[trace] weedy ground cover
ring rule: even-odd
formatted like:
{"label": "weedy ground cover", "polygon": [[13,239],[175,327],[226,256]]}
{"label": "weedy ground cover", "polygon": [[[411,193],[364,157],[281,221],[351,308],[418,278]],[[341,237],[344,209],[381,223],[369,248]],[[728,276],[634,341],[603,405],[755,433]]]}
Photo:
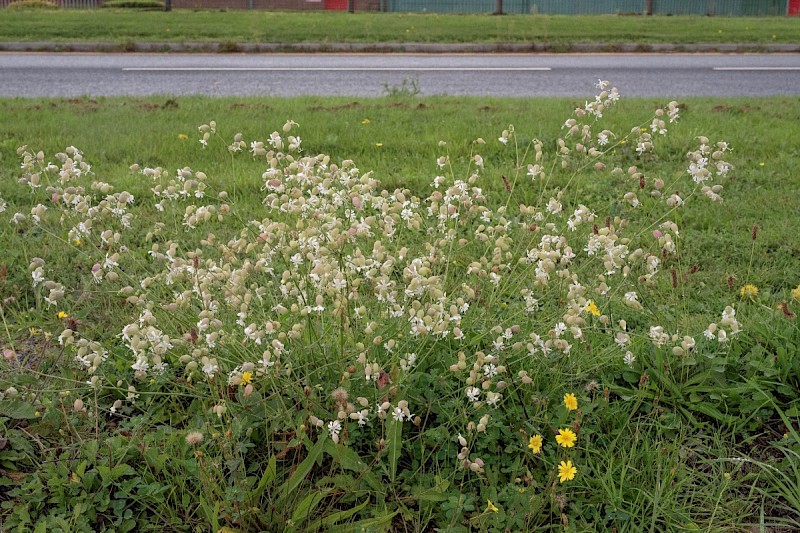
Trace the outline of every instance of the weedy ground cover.
{"label": "weedy ground cover", "polygon": [[105,41],[120,43],[156,41],[176,42],[189,41],[212,42],[294,43],[303,42],[326,43],[380,43],[389,42],[412,43],[535,43],[552,46],[556,50],[577,43],[672,43],[679,44],[702,43],[795,43],[797,33],[796,21],[789,17],[730,18],[714,17],[553,16],[539,15],[509,15],[500,17],[468,14],[456,15],[387,13],[277,12],[218,11],[130,12],[112,10],[40,12],[34,14],[7,10],[0,19],[0,39],[4,41],[51,41],[60,42]]}
{"label": "weedy ground cover", "polygon": [[800,105],[789,98],[681,102],[629,101],[605,84],[588,100],[385,99],[93,99],[0,101],[6,126],[0,136],[0,283],[3,360],[0,364],[0,483],[5,529],[219,531],[425,530],[710,530],[798,527],[798,434],[800,246],[792,237],[799,210],[796,140]]}

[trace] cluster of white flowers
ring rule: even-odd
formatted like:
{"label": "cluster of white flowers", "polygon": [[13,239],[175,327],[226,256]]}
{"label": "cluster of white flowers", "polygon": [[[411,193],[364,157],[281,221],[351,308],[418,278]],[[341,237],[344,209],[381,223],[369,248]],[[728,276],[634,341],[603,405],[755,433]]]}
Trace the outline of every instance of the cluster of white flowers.
{"label": "cluster of white flowers", "polygon": [[[633,366],[638,342],[648,342],[679,357],[698,349],[692,334],[668,333],[660,324],[629,329],[622,316],[644,314],[663,265],[678,253],[679,227],[666,216],[696,192],[716,200],[722,185],[706,183],[724,176],[732,166],[722,160],[729,147],[700,137],[701,148],[689,154],[689,171],[695,190],[664,197],[664,180],[647,176],[643,168],[668,124],[679,118],[676,102],[656,111],[649,129],[638,127],[626,135],[594,130],[596,121],[619,99],[619,92],[601,80],[596,98],[575,111],[549,153],[541,140],[530,141],[529,162],[517,161],[518,176],[502,181],[509,201],[497,202],[483,156],[471,152],[464,176],[438,170],[452,165],[448,154],[436,158],[437,172],[425,194],[403,188],[388,190],[348,159],[336,164],[329,155],[306,155],[291,120],[263,141],[248,141],[238,133],[226,147],[233,157],[252,157],[264,169],[251,190],[261,190],[262,211],[245,221],[234,202],[203,172],[185,166],[174,171],[134,165],[130,169],[148,178],[159,220],[133,220],[134,195],[93,179],[91,168],[73,146],[55,157],[61,165],[47,163],[44,154],[21,149],[24,186],[34,195],[50,195],[52,205],[40,202],[11,218],[17,225],[42,225],[57,215],[62,218],[71,245],[85,245],[94,284],[116,283],[125,272],[129,228],[135,221],[146,234],[148,274],[123,287],[112,285],[136,317],[122,327],[115,340],[128,348],[134,379],[152,378],[169,370],[191,382],[212,382],[220,376],[224,385],[251,393],[257,380],[286,379],[299,384],[308,398],[326,387],[320,376],[338,379],[330,399],[312,403],[322,409],[309,417],[311,425],[338,443],[383,422],[421,423],[412,411],[423,412],[404,388],[432,361],[449,366],[457,398],[474,417],[467,427],[469,434],[486,432],[494,413],[514,397],[508,387],[532,384],[536,368],[598,344],[625,355],[617,363]],[[631,143],[630,157],[638,157],[643,165],[611,169],[609,175],[628,189],[619,194],[620,212],[603,219],[587,203],[550,180],[563,169],[605,171],[604,159],[624,140]],[[65,328],[58,339],[92,375],[108,357],[110,347]],[[32,283],[50,306],[62,301],[71,290],[54,279],[54,269],[38,256],[28,265]],[[643,232],[630,232],[626,214],[646,206],[662,209],[657,222]],[[703,335],[723,343],[740,329],[730,306],[719,323],[710,324]],[[465,438],[459,435],[459,462],[470,471],[482,472],[483,461],[471,458]],[[511,201],[522,182],[540,192],[534,205]],[[199,127],[204,149],[218,129],[214,121]],[[511,124],[496,139],[503,146],[520,142]],[[200,247],[186,245],[183,235],[196,237]],[[225,412],[223,401],[213,410],[221,418]]]}

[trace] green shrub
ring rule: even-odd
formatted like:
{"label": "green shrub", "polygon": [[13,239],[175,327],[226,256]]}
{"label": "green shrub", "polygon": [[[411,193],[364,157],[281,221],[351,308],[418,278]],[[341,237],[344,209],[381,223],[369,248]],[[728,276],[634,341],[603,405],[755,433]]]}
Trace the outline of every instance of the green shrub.
{"label": "green shrub", "polygon": [[45,0],[18,0],[11,3],[7,7],[7,9],[18,10],[58,10],[59,6],[52,2]]}
{"label": "green shrub", "polygon": [[111,1],[104,2],[101,7],[106,8],[132,9],[143,10],[164,10],[164,3],[157,0],[109,0]]}

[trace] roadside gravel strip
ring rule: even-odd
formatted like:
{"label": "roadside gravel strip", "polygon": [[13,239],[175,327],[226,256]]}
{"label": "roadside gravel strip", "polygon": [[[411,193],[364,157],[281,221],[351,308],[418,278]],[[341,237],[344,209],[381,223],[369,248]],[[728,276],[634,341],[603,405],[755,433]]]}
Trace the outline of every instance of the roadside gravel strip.
{"label": "roadside gravel strip", "polygon": [[668,44],[610,43],[578,43],[571,45],[552,46],[545,43],[508,43],[486,44],[464,43],[441,44],[423,43],[223,43],[205,42],[129,42],[125,43],[101,42],[0,42],[0,52],[99,52],[118,53],[122,52],[143,53],[346,53],[408,53],[449,54],[466,53],[470,54],[517,53],[711,53],[800,53],[800,44],[765,44],[751,43],[729,44],[688,44],[682,45]]}

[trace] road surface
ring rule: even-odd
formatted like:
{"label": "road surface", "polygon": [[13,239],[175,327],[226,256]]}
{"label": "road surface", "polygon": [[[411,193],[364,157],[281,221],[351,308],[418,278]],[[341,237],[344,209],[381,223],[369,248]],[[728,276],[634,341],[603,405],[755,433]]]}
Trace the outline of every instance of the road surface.
{"label": "road surface", "polygon": [[417,86],[421,95],[463,95],[509,97],[584,96],[590,93],[597,79],[608,79],[627,97],[754,96],[800,95],[800,54],[641,54],[597,54],[433,55],[411,54],[262,54],[258,55],[27,53],[0,53],[0,97],[145,96],[152,95],[269,96],[325,95],[370,97],[383,95],[393,88]]}

